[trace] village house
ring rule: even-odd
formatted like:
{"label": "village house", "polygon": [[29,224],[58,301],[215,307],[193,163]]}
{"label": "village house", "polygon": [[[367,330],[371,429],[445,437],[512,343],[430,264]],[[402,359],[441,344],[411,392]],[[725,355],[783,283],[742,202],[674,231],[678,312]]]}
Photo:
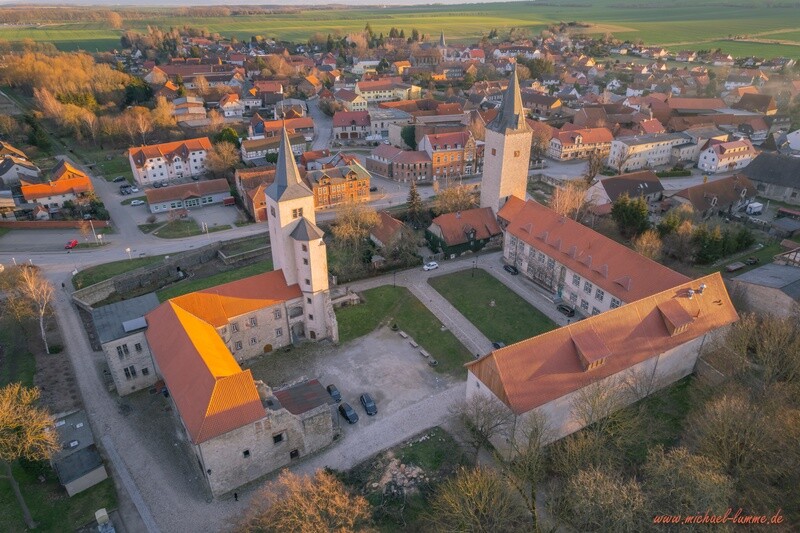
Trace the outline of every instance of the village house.
{"label": "village house", "polygon": [[542,117],[549,117],[560,112],[563,104],[557,96],[553,96],[533,91],[526,90],[521,92],[523,106],[527,109],[534,115]]}
{"label": "village house", "polygon": [[664,189],[657,175],[649,169],[631,173],[597,179],[589,188],[586,193],[587,201],[595,206],[595,213],[601,213],[610,212],[611,205],[621,196],[626,194],[631,198],[643,197],[648,204],[661,201]]}
{"label": "village house", "polygon": [[375,107],[369,109],[371,131],[370,135],[372,140],[385,140],[389,138],[389,130],[391,126],[402,127],[411,124],[412,120],[412,116],[408,113],[400,109],[392,108]]}
{"label": "village house", "polygon": [[334,96],[335,101],[341,104],[346,111],[363,111],[367,110],[368,102],[364,97],[348,89],[340,89],[335,91]]}
{"label": "village house", "polygon": [[739,298],[746,310],[762,314],[770,314],[782,317],[796,316],[800,309],[800,247],[783,253],[775,258],[775,262],[764,265],[737,276],[731,280],[733,294]]}
{"label": "village house", "polygon": [[378,211],[379,223],[370,229],[370,240],[380,249],[385,249],[390,248],[395,245],[402,235],[407,229],[403,222],[393,217],[384,211]]}
{"label": "village house", "polygon": [[366,168],[370,172],[402,182],[431,180],[432,174],[431,159],[427,152],[403,150],[387,144],[380,144],[366,159]]}
{"label": "village house", "polygon": [[312,142],[314,133],[314,122],[312,118],[307,116],[302,117],[270,120],[266,120],[257,113],[251,118],[248,128],[248,139],[258,139],[268,137],[279,137],[284,126],[288,130],[290,134],[302,134],[307,142]]}
{"label": "village house", "polygon": [[265,189],[274,181],[275,173],[275,167],[261,167],[237,169],[234,175],[234,182],[240,198],[245,209],[248,212],[255,222],[265,222],[267,218]]}
{"label": "village house", "polygon": [[242,118],[245,110],[245,106],[237,93],[230,93],[223,95],[219,102],[219,108],[225,118]]}
{"label": "village house", "polygon": [[417,86],[403,82],[401,78],[385,78],[373,81],[361,81],[355,84],[355,93],[363,97],[369,103],[376,103],[397,100],[411,100],[419,98],[421,93],[421,88]]}
{"label": "village house", "polygon": [[800,205],[800,159],[792,156],[768,152],[762,152],[746,167],[742,170],[742,174],[746,176],[756,185],[759,196],[767,199],[779,201],[794,205]]}
{"label": "village house", "polygon": [[523,201],[513,196],[498,213],[498,217],[507,223],[504,234],[503,257],[506,262],[517,267],[520,273],[563,299],[584,316],[595,315],[645,297],[687,281],[686,277],[659,264],[569,218],[564,217],[534,201]]}
{"label": "village house", "polygon": [[480,172],[481,165],[476,156],[476,143],[469,131],[425,135],[420,142],[418,147],[419,151],[426,153],[432,162],[432,174],[436,179],[470,175]]}
{"label": "village house", "polygon": [[310,184],[314,195],[314,204],[316,208],[324,208],[334,206],[341,203],[350,201],[357,202],[367,202],[371,198],[369,193],[371,174],[356,161],[349,165],[308,171],[305,176],[306,182]]}
{"label": "village house", "polygon": [[58,440],[59,448],[53,455],[50,462],[67,494],[71,497],[107,479],[108,475],[99,452],[94,442],[94,438],[87,414],[82,409],[60,414],[55,420],[54,425]]}
{"label": "village house", "polygon": [[557,160],[567,160],[588,158],[591,154],[596,153],[605,158],[609,154],[614,137],[611,131],[606,128],[594,128],[563,130],[556,132],[550,141],[547,156]]}
{"label": "village house", "polygon": [[729,216],[753,201],[757,193],[756,186],[744,175],[735,175],[703,183],[679,191],[670,197],[673,203],[690,205],[701,217],[705,218],[716,215]]}
{"label": "village house", "polygon": [[69,164],[65,160],[61,160],[51,172],[50,177],[45,181],[39,179],[21,178],[19,182],[22,196],[27,203],[40,204],[49,214],[59,211],[65,202],[83,203],[95,191],[90,179],[86,174]]}
{"label": "village house", "polygon": [[494,351],[468,364],[467,400],[476,397],[506,405],[512,417],[509,433],[496,436],[491,442],[504,457],[513,455],[509,443],[514,436],[521,437],[528,425],[528,418],[535,415],[543,419],[548,428],[548,442],[556,441],[582,428],[584,424],[575,413],[575,403],[600,391],[639,390],[639,395],[616,395],[625,398],[612,408],[619,409],[692,373],[703,346],[710,342],[720,330],[739,319],[720,274],[715,273],[693,281],[687,280],[606,312]]}
{"label": "village house", "polygon": [[[277,136],[269,136],[265,137],[243,139],[240,150],[243,161],[248,162],[263,160],[269,155],[273,155],[278,153],[281,141],[281,138]],[[291,147],[291,151],[296,157],[305,152],[307,145],[306,137],[301,133],[295,133],[289,136]]]}
{"label": "village house", "polygon": [[187,140],[130,148],[128,152],[130,166],[135,180],[140,186],[148,186],[154,183],[175,179],[204,175],[208,170],[206,159],[208,152],[211,148],[211,143],[207,136]]}
{"label": "village house", "polygon": [[40,170],[35,164],[31,162],[23,151],[17,149],[6,142],[0,141],[0,188],[9,188],[13,186],[19,185],[20,179],[26,179],[33,180],[39,177]]}
{"label": "village house", "polygon": [[687,142],[688,137],[681,133],[662,133],[637,136],[626,136],[617,138],[612,141],[608,159],[608,166],[616,169],[621,172],[627,172],[669,164],[672,156],[672,148]]}
{"label": "village house", "polygon": [[334,138],[338,140],[362,140],[369,136],[371,130],[370,115],[368,111],[337,111],[333,117],[333,130]]}
{"label": "village house", "polygon": [[699,159],[697,165],[699,169],[709,173],[714,173],[725,172],[742,169],[748,165],[757,153],[750,140],[744,139],[725,142],[710,141],[708,147],[700,153]]}
{"label": "village house", "polygon": [[446,257],[453,258],[468,251],[474,252],[480,250],[494,239],[498,239],[502,234],[502,230],[498,223],[493,211],[490,207],[478,208],[443,214],[436,217],[425,231],[425,235],[430,247],[434,252],[441,251]]}
{"label": "village house", "polygon": [[213,179],[157,188],[149,188],[145,190],[148,206],[151,213],[155,214],[164,213],[178,209],[186,209],[222,203],[227,205],[233,201],[230,192],[230,187],[225,179]]}

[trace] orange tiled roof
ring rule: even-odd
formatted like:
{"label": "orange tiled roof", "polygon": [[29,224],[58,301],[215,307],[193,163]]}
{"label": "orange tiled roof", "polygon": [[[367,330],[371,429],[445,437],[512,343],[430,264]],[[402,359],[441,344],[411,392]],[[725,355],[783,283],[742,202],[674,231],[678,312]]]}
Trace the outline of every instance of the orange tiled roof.
{"label": "orange tiled roof", "polygon": [[443,214],[433,219],[432,224],[438,226],[441,230],[444,241],[450,246],[467,242],[467,230],[475,229],[475,240],[485,239],[503,233],[491,208],[484,208],[476,208],[454,213]]}
{"label": "orange tiled roof", "polygon": [[138,168],[142,168],[148,159],[162,157],[170,161],[175,157],[179,156],[186,161],[192,151],[207,151],[211,149],[211,143],[208,137],[198,138],[159,144],[143,146],[129,149],[129,153],[134,163]]}
{"label": "orange tiled roof", "polygon": [[606,128],[587,128],[564,131],[560,131],[555,135],[560,141],[562,145],[566,146],[575,144],[579,135],[581,138],[581,144],[610,143],[615,139],[612,132]]}
{"label": "orange tiled roof", "polygon": [[24,198],[28,201],[59,195],[68,194],[79,194],[94,191],[90,178],[82,172],[64,161],[62,161],[54,168],[51,181],[43,183],[33,182],[20,179],[21,191]]}
{"label": "orange tiled roof", "polygon": [[510,222],[506,230],[515,237],[554,258],[582,277],[625,302],[635,301],[687,281],[687,277],[643,256],[573,220],[562,216],[535,201],[528,201],[510,218],[506,218],[505,206],[499,215]]}
{"label": "orange tiled roof", "polygon": [[404,226],[403,222],[394,218],[384,211],[378,212],[379,219],[379,223],[371,229],[371,234],[373,235],[384,245],[390,244],[397,234],[403,230]]}
{"label": "orange tiled roof", "polygon": [[[737,320],[738,316],[719,272],[699,279],[683,283],[620,307],[500,349],[466,365],[468,369],[517,415],[522,414],[600,380],[628,369],[641,362],[668,351]],[[692,299],[688,299],[688,288],[697,289],[702,284],[706,285],[702,295],[695,293]],[[604,363],[585,372],[587,364],[604,358]]]}
{"label": "orange tiled roof", "polygon": [[263,418],[265,414],[250,370],[242,371],[215,328],[227,325],[230,319],[301,296],[299,285],[287,286],[282,271],[278,270],[250,277],[168,300],[146,315],[148,326],[146,336],[159,369],[170,392],[193,443],[198,444]]}

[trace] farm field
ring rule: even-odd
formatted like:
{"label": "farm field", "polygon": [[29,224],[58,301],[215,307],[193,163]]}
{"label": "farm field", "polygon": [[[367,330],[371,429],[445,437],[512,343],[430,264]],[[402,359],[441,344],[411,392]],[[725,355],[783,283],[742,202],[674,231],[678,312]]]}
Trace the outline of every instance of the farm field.
{"label": "farm field", "polygon": [[[494,27],[502,33],[515,26],[537,33],[550,24],[565,21],[580,21],[594,25],[579,31],[596,34],[611,32],[617,37],[677,48],[720,48],[734,54],[788,55],[800,58],[800,48],[787,45],[754,43],[752,50],[747,42],[726,41],[729,36],[745,34],[757,38],[800,42],[800,9],[777,1],[773,7],[766,7],[758,2],[707,0],[701,3],[677,2],[667,6],[655,0],[642,0],[634,6],[624,6],[614,0],[598,0],[587,6],[559,6],[554,2],[545,5],[526,2],[395,7],[379,9],[366,8],[314,10],[266,15],[220,17],[160,16],[156,11],[151,18],[124,21],[125,29],[144,31],[148,25],[165,28],[188,25],[243,39],[256,35],[301,42],[315,33],[344,33],[362,30],[368,22],[376,33],[387,33],[392,26],[405,29],[408,34],[414,27],[426,35],[437,36],[442,30],[449,42],[474,42]],[[0,27],[0,39],[17,40],[25,38],[52,42],[64,50],[81,48],[91,51],[117,47],[122,30],[113,30],[101,23],[44,24],[39,27]]]}

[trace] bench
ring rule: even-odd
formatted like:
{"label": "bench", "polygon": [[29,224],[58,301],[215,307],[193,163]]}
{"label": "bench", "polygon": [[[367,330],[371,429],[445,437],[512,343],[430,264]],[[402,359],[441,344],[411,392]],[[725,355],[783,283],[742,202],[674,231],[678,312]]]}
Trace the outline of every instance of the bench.
{"label": "bench", "polygon": [[413,348],[417,348],[419,347],[418,343],[416,343],[413,339],[409,339],[409,341],[411,345]]}
{"label": "bench", "polygon": [[398,332],[401,337],[405,339],[406,338],[408,338],[408,334],[401,330],[401,331]]}
{"label": "bench", "polygon": [[430,357],[430,355],[426,350],[422,349],[419,349],[420,353],[423,357],[428,358]]}

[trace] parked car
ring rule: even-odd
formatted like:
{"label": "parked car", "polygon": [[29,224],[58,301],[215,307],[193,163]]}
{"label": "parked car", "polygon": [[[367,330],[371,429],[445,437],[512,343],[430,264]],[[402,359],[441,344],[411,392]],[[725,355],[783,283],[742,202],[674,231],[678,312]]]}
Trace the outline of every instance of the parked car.
{"label": "parked car", "polygon": [[437,262],[429,262],[423,266],[423,270],[425,271],[429,271],[440,268]]}
{"label": "parked car", "polygon": [[112,181],[116,183],[126,181],[126,178],[123,176],[118,176],[113,179],[114,180]]}
{"label": "parked car", "polygon": [[130,188],[130,190],[133,194],[134,193],[140,192],[139,188],[135,186],[134,186]]}
{"label": "parked car", "polygon": [[376,192],[378,189],[378,187],[374,186],[372,187],[370,187],[369,190],[371,192]]}
{"label": "parked car", "polygon": [[329,394],[334,401],[338,403],[341,401],[341,395],[338,389],[334,384],[329,384],[326,388]]}
{"label": "parked car", "polygon": [[760,261],[760,259],[756,257],[750,257],[745,260],[745,264],[748,265],[754,265],[759,263]]}
{"label": "parked car", "polygon": [[78,244],[78,240],[74,239],[67,242],[64,248],[67,249],[71,249],[75,248]]}
{"label": "parked car", "polygon": [[374,401],[369,393],[365,393],[360,396],[360,401],[366,412],[370,416],[377,414],[377,407]]}
{"label": "parked car", "polygon": [[159,188],[161,187],[161,183],[159,182],[154,182],[153,185],[154,188]]}
{"label": "parked car", "polygon": [[161,187],[167,187],[169,185],[168,182],[169,181],[163,180],[161,183]]}
{"label": "parked car", "polygon": [[513,275],[517,275],[519,274],[519,270],[515,266],[511,265],[504,265],[503,269]]}
{"label": "parked car", "polygon": [[558,304],[557,309],[557,310],[563,314],[568,317],[572,317],[575,315],[575,311],[573,308],[566,304]]}
{"label": "parked car", "polygon": [[496,342],[492,342],[492,347],[495,349],[500,349],[505,347],[506,346],[504,342],[500,341],[494,341]]}
{"label": "parked car", "polygon": [[355,410],[346,402],[344,402],[339,405],[338,409],[340,413],[348,422],[348,423],[353,424],[357,422],[359,418]]}
{"label": "parked car", "polygon": [[135,206],[144,205],[145,202],[142,200],[132,200],[130,203],[131,206]]}
{"label": "parked car", "polygon": [[198,181],[200,179],[199,176],[195,175],[192,175],[191,178],[193,181]]}

